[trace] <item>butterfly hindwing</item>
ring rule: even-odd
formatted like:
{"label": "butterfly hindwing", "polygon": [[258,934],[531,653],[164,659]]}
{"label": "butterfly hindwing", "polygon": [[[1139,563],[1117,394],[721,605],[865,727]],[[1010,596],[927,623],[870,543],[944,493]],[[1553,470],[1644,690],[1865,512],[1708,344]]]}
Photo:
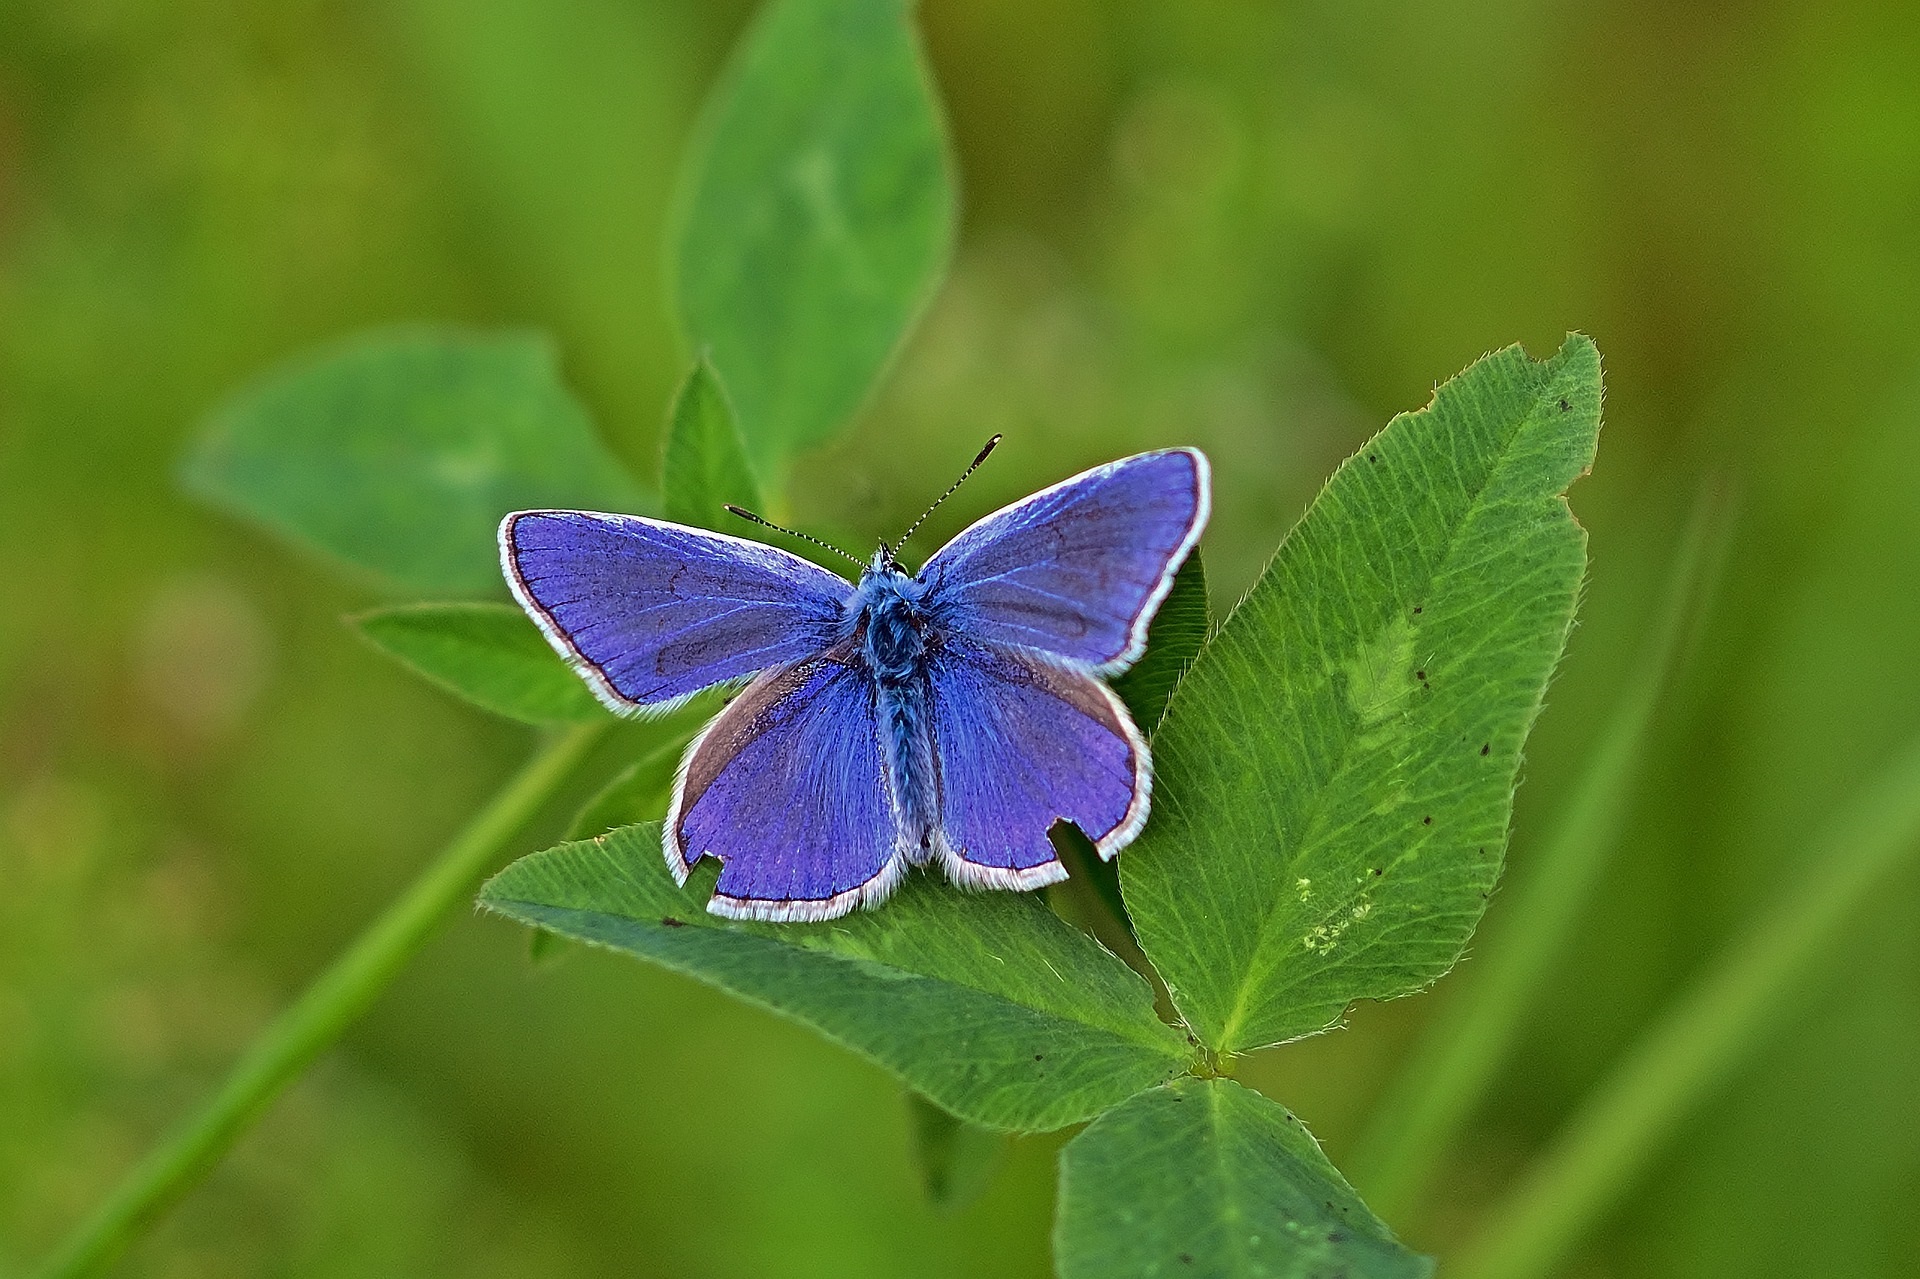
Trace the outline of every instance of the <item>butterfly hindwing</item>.
{"label": "butterfly hindwing", "polygon": [[1107,675],[1127,667],[1143,652],[1148,622],[1205,525],[1210,505],[1208,460],[1196,449],[1174,449],[1137,455],[1090,470],[980,520],[936,553],[921,570],[929,613],[944,627],[979,641],[1040,650]]}
{"label": "butterfly hindwing", "polygon": [[851,587],[843,578],[777,548],[641,517],[576,511],[526,511],[507,515],[498,532],[503,566],[511,590],[560,653],[583,675],[603,702],[618,712],[665,708],[702,689],[816,655],[833,643]]}
{"label": "butterfly hindwing", "polygon": [[1059,819],[1075,823],[1107,857],[1137,834],[1147,814],[1152,769],[1147,748],[1118,699],[1097,679],[1021,651],[956,640],[943,645],[930,662],[934,737],[938,747],[944,865],[951,879],[969,885],[1024,889],[1065,878],[1065,873],[1047,833]]}
{"label": "butterfly hindwing", "polygon": [[709,910],[732,917],[777,920],[827,919],[885,897],[904,872],[877,715],[875,683],[868,671],[843,647],[760,676],[719,714],[689,749],[669,807],[663,838],[670,870],[682,881],[701,856],[716,856],[724,864]]}

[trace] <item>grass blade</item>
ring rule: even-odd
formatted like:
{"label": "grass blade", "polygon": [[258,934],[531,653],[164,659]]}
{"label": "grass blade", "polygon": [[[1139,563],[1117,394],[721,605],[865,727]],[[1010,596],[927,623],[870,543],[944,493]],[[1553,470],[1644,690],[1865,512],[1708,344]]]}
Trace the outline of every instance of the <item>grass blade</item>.
{"label": "grass blade", "polygon": [[1514,1190],[1490,1215],[1479,1238],[1448,1272],[1459,1279],[1545,1279],[1619,1199],[1675,1129],[1676,1122],[1757,1050],[1786,1014],[1801,983],[1829,956],[1845,925],[1902,859],[1920,847],[1920,738],[1916,738],[1838,817],[1820,839],[1806,874],[1716,960],[1603,1082]]}

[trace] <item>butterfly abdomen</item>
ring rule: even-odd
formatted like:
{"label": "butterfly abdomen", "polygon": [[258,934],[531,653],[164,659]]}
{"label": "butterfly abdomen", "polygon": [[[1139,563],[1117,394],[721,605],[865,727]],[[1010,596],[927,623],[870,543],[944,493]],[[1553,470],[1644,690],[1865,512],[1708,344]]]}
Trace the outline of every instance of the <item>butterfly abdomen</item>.
{"label": "butterfly abdomen", "polygon": [[901,843],[910,861],[919,862],[930,859],[939,828],[937,775],[931,727],[932,720],[930,685],[924,676],[901,683],[878,685],[884,743]]}
{"label": "butterfly abdomen", "polygon": [[861,649],[874,678],[881,730],[901,843],[911,861],[930,859],[939,827],[938,802],[939,789],[932,732],[931,688],[927,657],[929,646],[938,642],[915,601],[919,584],[902,574],[885,570],[867,573],[859,587]]}

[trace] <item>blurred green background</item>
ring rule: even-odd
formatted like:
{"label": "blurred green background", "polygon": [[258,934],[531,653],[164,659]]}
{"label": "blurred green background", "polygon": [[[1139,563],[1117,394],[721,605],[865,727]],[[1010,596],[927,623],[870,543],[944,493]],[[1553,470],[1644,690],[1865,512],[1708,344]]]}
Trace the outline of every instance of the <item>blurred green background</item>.
{"label": "blurred green background", "polygon": [[[1155,444],[1198,443],[1214,456],[1218,489],[1207,560],[1219,607],[1230,605],[1344,453],[1482,352],[1518,339],[1543,356],[1573,327],[1594,335],[1610,364],[1600,469],[1573,492],[1593,545],[1585,616],[1528,756],[1511,858],[1536,847],[1634,661],[1678,527],[1705,476],[1734,493],[1738,521],[1728,570],[1658,733],[1629,831],[1528,1035],[1425,1215],[1393,1224],[1442,1257],[1654,1012],[1806,858],[1810,831],[1920,720],[1920,12],[1911,4],[1285,3],[927,0],[922,21],[959,154],[966,218],[956,270],[889,384],[852,433],[796,469],[791,514],[806,526],[876,537],[897,529],[997,430],[1007,445],[929,531],[926,548],[983,511],[1080,466]],[[651,481],[665,401],[680,370],[660,286],[664,206],[693,111],[750,7],[683,0],[347,0],[332,4],[0,2],[0,1002],[0,1274],[40,1256],[525,754],[525,733],[463,709],[383,661],[337,621],[375,597],[180,499],[171,466],[202,412],[267,362],[363,324],[421,318],[550,328],[612,445]],[[1021,1141],[985,1199],[950,1218],[920,1201],[894,1085],[816,1038],[668,974],[585,953],[537,971],[516,928],[464,917],[125,1268],[151,1276],[1046,1275],[1055,1138]],[[1862,916],[1780,1036],[1679,1133],[1572,1272],[1580,1276],[1906,1276],[1920,1269],[1920,879],[1910,870]],[[1339,1162],[1414,1034],[1448,1002],[1436,995],[1355,1011],[1351,1029],[1259,1055],[1243,1076],[1300,1111]],[[1500,900],[1475,948],[1499,945]]]}

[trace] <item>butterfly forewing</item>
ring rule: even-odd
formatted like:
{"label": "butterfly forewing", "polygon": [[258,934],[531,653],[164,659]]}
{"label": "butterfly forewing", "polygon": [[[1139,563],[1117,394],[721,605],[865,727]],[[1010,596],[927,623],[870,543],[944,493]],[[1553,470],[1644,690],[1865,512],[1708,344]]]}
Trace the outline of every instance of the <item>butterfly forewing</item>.
{"label": "butterfly forewing", "polygon": [[1198,450],[1176,449],[1138,455],[1090,470],[995,513],[968,528],[929,560],[919,576],[928,584],[927,609],[938,624],[978,641],[1036,649],[1107,674],[1128,666],[1143,652],[1148,622],[1205,525],[1210,505],[1208,463]]}
{"label": "butterfly forewing", "polygon": [[604,702],[619,712],[669,705],[703,689],[817,655],[833,644],[852,586],[837,575],[774,547],[640,517],[575,511],[526,511],[506,516],[499,533],[503,569],[514,594],[560,653],[580,671]]}

